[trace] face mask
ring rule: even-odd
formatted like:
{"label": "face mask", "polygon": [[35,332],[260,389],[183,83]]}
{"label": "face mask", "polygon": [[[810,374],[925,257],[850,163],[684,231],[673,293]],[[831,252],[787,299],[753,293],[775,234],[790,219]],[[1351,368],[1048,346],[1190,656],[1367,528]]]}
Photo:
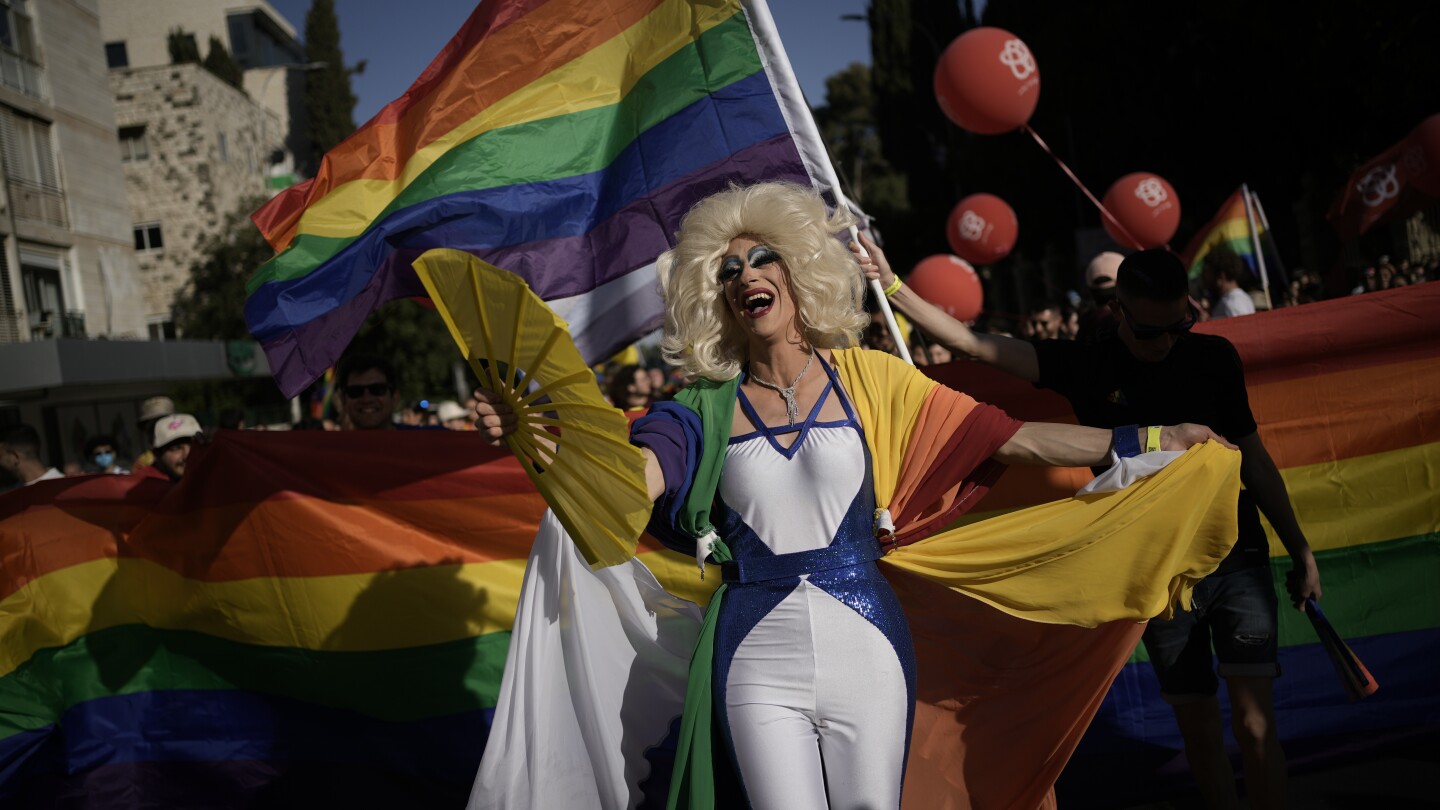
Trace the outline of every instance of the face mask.
{"label": "face mask", "polygon": [[97,466],[105,470],[115,462],[115,453],[100,453],[95,455],[94,460]]}

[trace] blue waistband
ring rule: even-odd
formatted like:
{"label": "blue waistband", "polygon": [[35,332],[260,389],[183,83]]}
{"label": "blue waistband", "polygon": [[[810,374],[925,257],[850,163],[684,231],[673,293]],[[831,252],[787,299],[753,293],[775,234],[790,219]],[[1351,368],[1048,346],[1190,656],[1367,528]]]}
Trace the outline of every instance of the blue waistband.
{"label": "blue waistband", "polygon": [[806,574],[847,567],[880,559],[883,553],[878,543],[872,539],[868,543],[842,548],[830,547],[767,557],[744,559],[721,563],[723,582],[740,585],[793,578]]}

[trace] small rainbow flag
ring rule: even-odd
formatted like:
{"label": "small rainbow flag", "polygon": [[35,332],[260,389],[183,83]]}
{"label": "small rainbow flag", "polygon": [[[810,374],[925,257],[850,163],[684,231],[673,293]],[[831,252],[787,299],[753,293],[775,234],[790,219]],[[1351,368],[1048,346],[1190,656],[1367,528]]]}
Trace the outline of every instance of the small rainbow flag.
{"label": "small rainbow flag", "polygon": [[[1229,197],[1212,220],[1191,239],[1182,257],[1189,269],[1190,279],[1200,278],[1205,258],[1216,247],[1224,245],[1238,255],[1248,266],[1257,281],[1261,278],[1260,262],[1256,250],[1257,240],[1261,246],[1268,273],[1273,280],[1284,273],[1277,273],[1280,263],[1269,234],[1269,229],[1254,193],[1243,185]],[[1247,211],[1247,196],[1252,207]],[[1252,216],[1254,223],[1253,231],[1251,226]]]}
{"label": "small rainbow flag", "polygon": [[827,190],[828,159],[763,0],[485,0],[411,88],[324,157],[318,176],[281,193],[252,216],[278,254],[250,279],[245,321],[266,352],[278,383],[287,396],[296,394],[334,363],[371,310],[392,298],[425,294],[410,262],[432,247],[459,248],[520,276],[563,317],[587,362],[597,363],[659,324],[662,312],[653,270],[656,256],[670,247],[681,217],[695,201],[732,183],[787,179]]}

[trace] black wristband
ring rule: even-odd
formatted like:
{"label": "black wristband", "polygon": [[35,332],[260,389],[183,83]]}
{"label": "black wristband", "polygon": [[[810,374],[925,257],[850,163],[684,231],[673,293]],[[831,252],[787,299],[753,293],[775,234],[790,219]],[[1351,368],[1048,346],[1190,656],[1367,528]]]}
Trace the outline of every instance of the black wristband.
{"label": "black wristband", "polygon": [[1120,458],[1127,458],[1137,456],[1143,451],[1138,436],[1138,425],[1128,425],[1114,428],[1112,432],[1112,449]]}

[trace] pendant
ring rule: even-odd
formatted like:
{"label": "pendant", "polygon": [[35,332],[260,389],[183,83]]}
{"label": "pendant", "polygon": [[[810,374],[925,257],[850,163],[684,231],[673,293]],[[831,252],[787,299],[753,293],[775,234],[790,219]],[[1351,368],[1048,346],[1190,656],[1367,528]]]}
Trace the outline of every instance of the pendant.
{"label": "pendant", "polygon": [[794,426],[798,417],[798,406],[795,397],[795,387],[780,389],[779,392],[785,401],[789,426]]}

